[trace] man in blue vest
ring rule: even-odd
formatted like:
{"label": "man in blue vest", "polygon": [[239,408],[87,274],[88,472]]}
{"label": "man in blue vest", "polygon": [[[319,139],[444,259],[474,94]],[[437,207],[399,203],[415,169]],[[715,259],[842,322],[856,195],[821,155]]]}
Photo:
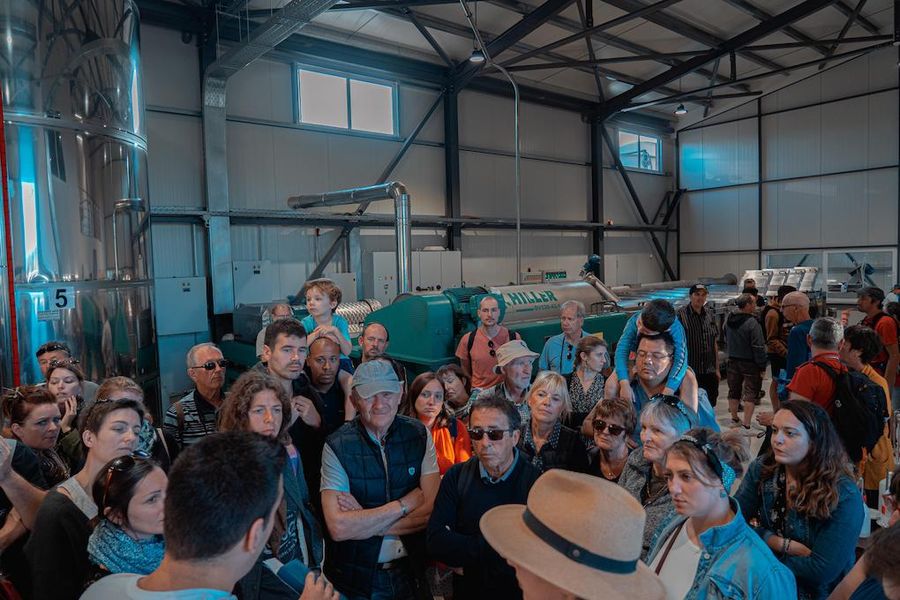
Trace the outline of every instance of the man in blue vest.
{"label": "man in blue vest", "polygon": [[360,364],[353,377],[352,398],[358,417],[345,424],[327,438],[322,458],[321,500],[328,534],[324,572],[337,589],[351,600],[393,598],[399,600],[431,598],[425,574],[425,531],[440,482],[435,449],[431,435],[419,420],[397,414],[402,387],[389,361],[377,359]]}

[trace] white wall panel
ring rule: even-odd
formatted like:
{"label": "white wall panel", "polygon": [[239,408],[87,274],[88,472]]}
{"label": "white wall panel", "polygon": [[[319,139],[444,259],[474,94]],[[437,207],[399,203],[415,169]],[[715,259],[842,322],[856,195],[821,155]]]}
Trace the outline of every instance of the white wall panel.
{"label": "white wall panel", "polygon": [[822,128],[820,105],[808,108],[763,117],[763,134],[765,151],[763,155],[763,174],[766,179],[802,176],[819,173],[821,168],[820,151]]}
{"label": "white wall panel", "polygon": [[[604,240],[605,260],[605,282],[610,285],[624,285],[633,283],[654,282],[663,280],[662,270],[658,262],[647,234],[641,233],[613,232],[606,235]],[[670,257],[670,264],[674,265],[674,253]]]}
{"label": "white wall panel", "polygon": [[742,252],[734,253],[708,254],[699,254],[681,255],[681,278],[686,279],[692,279],[702,277],[718,277],[730,273],[740,277],[745,270],[757,268],[757,253]]}
{"label": "white wall panel", "polygon": [[291,85],[291,66],[285,63],[266,60],[257,60],[237,73],[228,80],[227,89],[227,112],[229,116],[247,117],[289,123],[293,121],[293,99]]}
{"label": "white wall panel", "polygon": [[146,111],[148,134],[148,175],[152,205],[163,206],[202,207],[206,205],[203,190],[202,141],[202,126],[197,118]]}
{"label": "white wall panel", "polygon": [[680,184],[687,189],[698,189],[731,185],[757,181],[758,159],[756,150],[757,130],[757,120],[753,118],[686,131],[679,139],[681,162],[681,175]]}
{"label": "white wall panel", "polygon": [[276,128],[230,122],[227,126],[227,161],[229,192],[229,198],[232,208],[273,208],[275,201],[275,179],[274,175],[275,157],[274,137]]}
{"label": "white wall panel", "polygon": [[[869,131],[869,101],[865,96],[821,105],[821,137],[820,154],[821,160],[819,171],[825,173],[862,169],[868,167],[867,154]],[[793,112],[785,114],[792,116]]]}
{"label": "white wall panel", "polygon": [[[623,225],[641,224],[640,216],[632,201],[623,179],[615,169],[605,169],[603,173],[603,191],[604,221],[612,220],[614,224]],[[649,218],[653,217],[666,192],[670,190],[672,178],[629,171],[629,176],[636,191]]]}
{"label": "white wall panel", "polygon": [[182,43],[180,32],[146,25],[141,25],[141,56],[143,71],[143,82],[144,100],[146,105],[193,110],[200,110],[199,54],[195,43]]}
{"label": "white wall panel", "polygon": [[681,247],[684,252],[752,249],[757,247],[758,227],[757,194],[757,185],[705,191],[694,191],[683,197],[681,219],[682,234]]}
{"label": "white wall panel", "polygon": [[185,223],[158,223],[153,225],[152,232],[152,248],[153,274],[155,278],[189,277],[206,276],[205,261],[205,239],[204,230],[196,225]]}
{"label": "white wall panel", "polygon": [[[467,285],[495,285],[515,282],[515,233],[508,230],[481,230],[463,230],[463,279]],[[523,231],[522,236],[522,269],[526,272],[530,267],[533,271],[565,269],[570,278],[576,278],[590,251],[590,243],[588,234],[579,232]]]}
{"label": "white wall panel", "polygon": [[[867,167],[877,167],[891,165],[898,163],[898,117],[897,105],[900,100],[899,93],[896,90],[868,96],[868,130]],[[893,69],[895,75],[898,69]]]}
{"label": "white wall panel", "polygon": [[[405,138],[412,132],[425,115],[439,93],[435,91],[405,85],[401,85],[399,95],[400,129],[401,136]],[[416,140],[443,143],[443,103],[442,102],[418,136]]]}

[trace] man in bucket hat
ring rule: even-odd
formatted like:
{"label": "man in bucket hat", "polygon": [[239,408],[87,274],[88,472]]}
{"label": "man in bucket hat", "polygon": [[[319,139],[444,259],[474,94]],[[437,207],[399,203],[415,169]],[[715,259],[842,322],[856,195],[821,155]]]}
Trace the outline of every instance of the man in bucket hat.
{"label": "man in bucket hat", "polygon": [[397,414],[402,388],[392,365],[384,359],[376,359],[361,364],[354,374],[352,386],[352,400],[359,416],[345,424],[327,438],[322,458],[322,504],[328,535],[325,554],[324,573],[338,590],[351,599],[392,597],[401,600],[431,598],[425,576],[425,530],[440,482],[434,443],[428,430],[416,419]]}
{"label": "man in bucket hat", "polygon": [[538,353],[531,351],[523,340],[512,340],[499,347],[496,354],[497,364],[494,368],[495,373],[502,375],[503,379],[498,384],[480,391],[476,399],[492,395],[496,395],[505,399],[514,404],[519,412],[523,424],[530,419],[530,411],[527,401],[527,394],[530,387],[534,360],[539,357]]}
{"label": "man in bucket hat", "polygon": [[640,559],[645,515],[639,503],[620,487],[601,478],[555,469],[542,475],[531,489],[526,506],[514,504],[493,508],[481,518],[480,527],[486,541],[514,567],[525,600],[542,600],[582,598],[588,600],[660,600],[666,597],[662,583]]}

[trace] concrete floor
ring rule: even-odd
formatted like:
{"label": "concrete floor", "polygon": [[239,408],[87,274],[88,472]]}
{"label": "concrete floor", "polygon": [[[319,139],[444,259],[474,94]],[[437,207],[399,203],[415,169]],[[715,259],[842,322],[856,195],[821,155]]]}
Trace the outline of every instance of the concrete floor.
{"label": "concrete floor", "polygon": [[[723,432],[730,430],[732,428],[731,417],[728,407],[728,386],[724,379],[720,382],[719,389],[719,395],[715,409],[716,418]],[[766,392],[766,396],[761,400],[761,404],[757,406],[754,412],[753,422],[756,423],[756,415],[762,411],[772,411],[772,406],[771,401],[768,395],[768,391],[771,380],[767,369],[767,375],[764,379],[762,389]],[[749,453],[751,460],[756,457],[763,440],[755,435],[761,431],[753,428],[753,435],[748,435],[747,439],[749,442]]]}

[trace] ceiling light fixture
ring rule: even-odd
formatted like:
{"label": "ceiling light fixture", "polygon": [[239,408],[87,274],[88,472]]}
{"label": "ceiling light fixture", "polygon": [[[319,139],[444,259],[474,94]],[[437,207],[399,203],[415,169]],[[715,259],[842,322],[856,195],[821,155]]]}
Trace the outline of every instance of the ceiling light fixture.
{"label": "ceiling light fixture", "polygon": [[676,109],[675,108],[674,114],[679,116],[684,115],[688,113],[688,111],[683,103],[680,103]]}
{"label": "ceiling light fixture", "polygon": [[479,64],[485,62],[485,57],[483,52],[479,48],[475,48],[469,58],[469,62],[475,63]]}

